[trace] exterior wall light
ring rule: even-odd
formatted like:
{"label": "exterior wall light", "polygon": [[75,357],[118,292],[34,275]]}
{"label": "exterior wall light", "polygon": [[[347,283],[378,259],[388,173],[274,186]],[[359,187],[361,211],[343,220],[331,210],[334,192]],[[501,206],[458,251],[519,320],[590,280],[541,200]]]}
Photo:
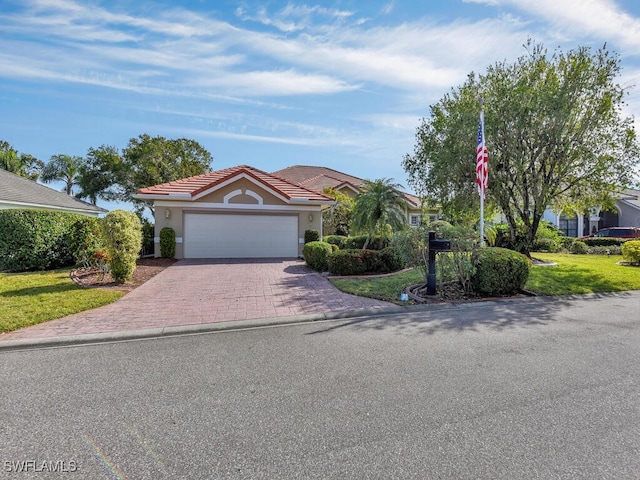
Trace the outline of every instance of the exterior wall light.
{"label": "exterior wall light", "polygon": [[310,223],[313,222],[313,214],[311,214],[313,213],[309,214],[309,221]]}
{"label": "exterior wall light", "polygon": [[171,213],[169,209],[166,209],[165,212],[165,218],[168,219],[170,218]]}

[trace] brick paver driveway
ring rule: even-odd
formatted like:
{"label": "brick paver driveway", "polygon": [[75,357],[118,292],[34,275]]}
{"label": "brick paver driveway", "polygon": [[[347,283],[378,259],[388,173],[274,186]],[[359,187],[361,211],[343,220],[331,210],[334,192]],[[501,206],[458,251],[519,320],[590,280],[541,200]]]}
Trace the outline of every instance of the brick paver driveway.
{"label": "brick paver driveway", "polygon": [[0,336],[0,340],[5,340],[138,330],[172,326],[192,325],[217,322],[303,315],[368,308],[381,308],[393,306],[385,302],[345,294],[337,290],[321,275],[308,269],[302,260],[287,259],[203,260],[182,260],[169,267],[113,304],[30,327]]}

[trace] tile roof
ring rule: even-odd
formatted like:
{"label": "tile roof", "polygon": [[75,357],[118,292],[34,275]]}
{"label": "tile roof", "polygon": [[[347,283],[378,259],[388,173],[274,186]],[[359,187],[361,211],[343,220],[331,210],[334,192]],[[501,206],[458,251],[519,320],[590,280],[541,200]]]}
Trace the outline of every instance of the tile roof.
{"label": "tile roof", "polygon": [[160,199],[166,196],[194,199],[199,195],[210,190],[219,185],[240,175],[247,175],[257,182],[274,191],[288,200],[297,200],[317,202],[333,202],[331,198],[321,193],[297,184],[273,174],[268,173],[247,165],[241,165],[207,173],[200,175],[140,189],[135,196],[139,198],[151,197]]}
{"label": "tile roof", "polygon": [[[274,175],[281,177],[305,187],[321,192],[327,187],[337,188],[346,184],[358,190],[365,180],[326,167],[295,165],[272,173]],[[419,197],[409,193],[403,192],[407,202],[419,208],[422,202]]]}
{"label": "tile roof", "polygon": [[107,210],[76,198],[5,170],[0,169],[0,204],[9,205],[16,208],[35,208],[50,209],[68,211],[79,213],[88,213],[95,214],[109,212]]}

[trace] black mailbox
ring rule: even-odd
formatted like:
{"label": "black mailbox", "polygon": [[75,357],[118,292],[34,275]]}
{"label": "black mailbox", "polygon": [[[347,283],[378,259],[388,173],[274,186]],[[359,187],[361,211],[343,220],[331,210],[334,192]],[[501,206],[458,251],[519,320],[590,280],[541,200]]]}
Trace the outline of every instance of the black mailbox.
{"label": "black mailbox", "polygon": [[437,239],[431,239],[429,242],[429,249],[432,250],[439,252],[447,252],[451,251],[451,243],[449,240]]}
{"label": "black mailbox", "polygon": [[437,239],[436,240],[434,231],[429,231],[429,244],[428,263],[427,286],[427,295],[436,295],[436,271],[435,267],[436,261],[436,254],[440,252],[447,252],[451,251],[451,240]]}

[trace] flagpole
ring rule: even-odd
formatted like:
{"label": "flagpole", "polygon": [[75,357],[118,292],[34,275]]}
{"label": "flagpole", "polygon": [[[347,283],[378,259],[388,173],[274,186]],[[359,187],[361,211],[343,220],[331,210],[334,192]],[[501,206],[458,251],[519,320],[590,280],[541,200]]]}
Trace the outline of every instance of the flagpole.
{"label": "flagpole", "polygon": [[[485,192],[485,188],[484,183],[480,190],[480,247],[485,247],[484,236],[484,208]],[[483,158],[484,158],[486,146],[485,144],[484,123],[484,110],[483,101],[481,98],[480,103],[481,106],[480,111],[480,124],[482,139],[482,146],[481,144]]]}

